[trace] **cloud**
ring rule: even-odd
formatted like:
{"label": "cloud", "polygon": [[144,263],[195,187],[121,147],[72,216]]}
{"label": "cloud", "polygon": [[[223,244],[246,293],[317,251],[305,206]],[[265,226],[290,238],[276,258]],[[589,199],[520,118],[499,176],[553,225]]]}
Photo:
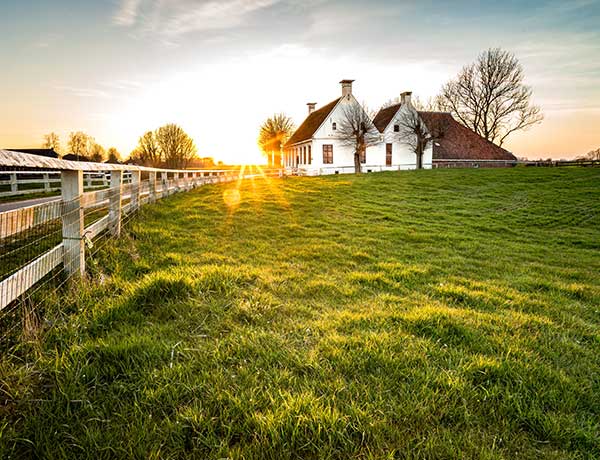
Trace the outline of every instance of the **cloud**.
{"label": "cloud", "polygon": [[271,7],[283,1],[281,0],[210,0],[206,1],[190,0],[172,0],[168,2],[161,0],[122,0],[118,10],[114,17],[114,21],[117,25],[126,26],[133,26],[142,22],[143,27],[148,32],[171,36],[181,35],[191,32],[228,29],[242,25],[247,16],[259,10]]}
{"label": "cloud", "polygon": [[65,92],[76,97],[87,98],[94,98],[109,99],[115,97],[107,91],[95,88],[87,87],[78,87],[59,85],[55,85],[53,89]]}
{"label": "cloud", "polygon": [[61,35],[59,34],[52,33],[43,36],[39,38],[40,39],[32,44],[33,48],[38,48],[42,49],[49,48],[55,44],[61,37]]}
{"label": "cloud", "polygon": [[123,26],[131,26],[135,24],[137,19],[138,14],[142,1],[143,0],[122,0],[119,9],[115,15],[113,19],[115,24]]}

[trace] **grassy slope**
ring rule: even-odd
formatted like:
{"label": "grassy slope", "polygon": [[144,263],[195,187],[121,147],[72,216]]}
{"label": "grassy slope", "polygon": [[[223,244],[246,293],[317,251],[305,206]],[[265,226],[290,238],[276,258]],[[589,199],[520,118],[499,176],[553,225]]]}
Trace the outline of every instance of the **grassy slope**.
{"label": "grassy slope", "polygon": [[445,170],[246,182],[242,184],[240,206],[225,207],[222,197],[231,184],[204,187],[148,207],[131,229],[131,236],[107,248],[95,262],[96,282],[59,300],[64,315],[40,350],[22,351],[23,361],[5,357],[0,370],[8,402],[2,413],[10,422],[1,426],[0,447],[25,457],[56,458],[459,458],[592,458],[600,455],[600,170],[515,169],[511,170]]}

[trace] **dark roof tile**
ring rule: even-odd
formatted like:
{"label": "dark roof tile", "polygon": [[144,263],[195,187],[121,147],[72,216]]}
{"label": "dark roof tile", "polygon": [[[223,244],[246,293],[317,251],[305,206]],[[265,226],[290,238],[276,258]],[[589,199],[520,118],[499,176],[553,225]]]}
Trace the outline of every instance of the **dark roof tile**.
{"label": "dark roof tile", "polygon": [[401,105],[402,104],[396,104],[379,110],[373,121],[377,129],[382,133],[390,123],[394,116],[397,112]]}
{"label": "dark roof tile", "polygon": [[341,98],[339,98],[326,105],[310,114],[298,128],[284,146],[289,146],[293,144],[311,139],[314,134],[322,124],[337,104]]}
{"label": "dark roof tile", "polygon": [[434,143],[433,154],[433,160],[440,159],[492,160],[507,160],[514,161],[518,159],[511,153],[484,138],[472,130],[464,126],[454,119],[450,113],[438,112],[431,112],[419,111],[418,113],[430,130],[433,125],[443,123],[446,127],[443,137]]}

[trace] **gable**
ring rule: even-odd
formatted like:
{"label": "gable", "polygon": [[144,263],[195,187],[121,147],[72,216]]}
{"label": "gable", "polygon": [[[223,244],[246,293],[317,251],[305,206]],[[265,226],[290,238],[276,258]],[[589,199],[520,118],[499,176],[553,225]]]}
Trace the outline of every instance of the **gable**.
{"label": "gable", "polygon": [[321,108],[308,115],[308,116],[290,138],[285,145],[288,146],[311,139],[316,132],[339,102],[341,98],[338,98]]}
{"label": "gable", "polygon": [[401,104],[395,104],[391,106],[380,110],[379,111],[373,121],[374,124],[381,134],[383,133],[394,117],[400,108]]}

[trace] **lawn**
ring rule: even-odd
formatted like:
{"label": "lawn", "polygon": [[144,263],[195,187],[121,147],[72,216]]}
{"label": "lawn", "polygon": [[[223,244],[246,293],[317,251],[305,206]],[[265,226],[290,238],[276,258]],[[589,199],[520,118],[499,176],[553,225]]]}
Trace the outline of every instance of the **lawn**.
{"label": "lawn", "polygon": [[90,261],[90,281],[46,301],[47,328],[43,342],[20,347],[0,360],[0,458],[382,459],[410,458],[555,459],[600,458],[600,169],[517,168],[493,170],[442,170],[247,181],[209,186],[173,196],[147,208],[128,225],[124,237],[103,247]]}

